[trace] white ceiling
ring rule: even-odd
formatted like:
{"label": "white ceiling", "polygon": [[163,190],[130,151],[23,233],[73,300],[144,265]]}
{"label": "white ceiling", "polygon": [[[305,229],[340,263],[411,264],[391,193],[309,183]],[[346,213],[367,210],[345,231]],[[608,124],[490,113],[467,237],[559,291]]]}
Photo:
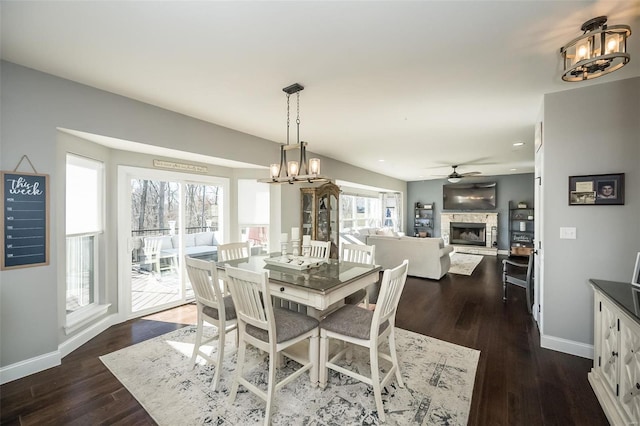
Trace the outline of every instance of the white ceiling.
{"label": "white ceiling", "polygon": [[[1,53],[2,59],[284,144],[286,140],[286,96],[281,89],[297,81],[306,88],[301,93],[301,139],[309,142],[310,151],[410,182],[448,174],[451,164],[462,164],[459,173],[477,170],[489,175],[532,172],[534,126],[539,117],[544,94],[640,76],[640,0],[612,1],[366,1],[344,2],[288,1],[284,2],[142,1],[1,1]],[[633,60],[621,70],[589,82],[571,83],[562,82],[559,47],[580,34],[582,22],[599,15],[608,15],[610,24],[628,24],[633,32],[627,44]],[[524,147],[514,149],[513,142],[524,141]]]}

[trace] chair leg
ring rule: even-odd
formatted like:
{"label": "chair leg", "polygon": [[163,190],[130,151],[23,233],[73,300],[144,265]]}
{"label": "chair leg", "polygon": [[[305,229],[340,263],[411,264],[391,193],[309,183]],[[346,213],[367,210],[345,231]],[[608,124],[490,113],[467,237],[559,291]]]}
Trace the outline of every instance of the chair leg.
{"label": "chair leg", "polygon": [[503,290],[503,302],[506,302],[507,300],[507,288],[506,290],[507,284],[506,276],[507,272],[507,265],[505,264],[503,264],[502,278]]}
{"label": "chair leg", "polygon": [[230,391],[229,398],[230,403],[233,403],[235,400],[239,385],[239,381],[242,376],[243,372],[244,361],[246,349],[246,343],[243,339],[239,345],[237,356],[236,374],[234,380],[232,387]]}
{"label": "chair leg", "polygon": [[531,295],[530,286],[528,285],[525,287],[526,295],[527,309],[529,314],[531,314]]}
{"label": "chair leg", "polygon": [[319,359],[319,384],[320,388],[325,389],[327,384],[328,374],[328,370],[326,364],[328,360],[329,348],[329,339],[326,334],[326,330],[322,329],[321,330],[320,346]]}
{"label": "chair leg", "polygon": [[315,355],[319,353],[319,336],[318,335],[310,337],[309,350],[309,359],[312,363],[312,366],[310,370],[310,379],[313,386],[317,386],[318,384],[319,366],[319,362],[318,358],[314,358],[314,354]]}
{"label": "chair leg", "polygon": [[197,328],[195,342],[191,360],[192,368],[195,368],[195,365],[197,358],[202,339],[203,329],[203,317],[200,306],[198,306],[197,319]]}
{"label": "chair leg", "polygon": [[396,369],[395,374],[397,383],[400,388],[404,388],[404,384],[402,378],[396,350],[395,337],[394,329],[392,327],[389,337],[389,343],[390,355],[392,359],[393,364]]}
{"label": "chair leg", "polygon": [[381,396],[381,387],[378,358],[378,345],[371,341],[370,354],[371,376],[375,400],[378,413],[378,417],[382,423],[385,421],[385,416],[384,409]]}
{"label": "chair leg", "polygon": [[155,256],[155,260],[154,265],[155,263],[155,268],[160,277],[161,277],[160,260],[159,256]]}
{"label": "chair leg", "polygon": [[269,357],[269,368],[267,390],[266,400],[265,423],[266,426],[270,425],[270,420],[275,390],[276,382],[276,376],[277,362],[278,354],[273,347],[271,353]]}
{"label": "chair leg", "polygon": [[217,364],[216,362],[214,377],[212,383],[212,388],[214,391],[217,390],[218,385],[221,371],[223,364],[224,353],[225,345],[225,341],[226,333],[223,327],[220,327],[221,324],[219,324],[218,331],[218,349]]}

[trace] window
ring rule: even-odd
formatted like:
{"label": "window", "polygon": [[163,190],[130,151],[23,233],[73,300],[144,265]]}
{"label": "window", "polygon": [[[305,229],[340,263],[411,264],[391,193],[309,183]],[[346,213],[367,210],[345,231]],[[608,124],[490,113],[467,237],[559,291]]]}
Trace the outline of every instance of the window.
{"label": "window", "polygon": [[378,197],[353,194],[344,193],[340,195],[340,229],[343,231],[368,227],[379,227],[381,223],[381,204]]}
{"label": "window", "polygon": [[269,184],[257,182],[256,180],[246,179],[238,179],[238,221],[242,236],[242,241],[250,241],[253,254],[266,254],[268,251],[269,243],[268,238],[269,232],[270,210],[270,188]]}
{"label": "window", "polygon": [[100,255],[98,242],[103,229],[104,168],[102,162],[74,155],[68,154],[66,158],[66,300],[67,326],[73,322],[74,317],[78,318],[82,313],[98,303],[99,280],[98,267]]}
{"label": "window", "polygon": [[381,193],[382,202],[384,207],[383,212],[383,226],[391,228],[395,231],[399,231],[403,228],[401,219],[402,215],[401,208],[402,206],[400,193]]}

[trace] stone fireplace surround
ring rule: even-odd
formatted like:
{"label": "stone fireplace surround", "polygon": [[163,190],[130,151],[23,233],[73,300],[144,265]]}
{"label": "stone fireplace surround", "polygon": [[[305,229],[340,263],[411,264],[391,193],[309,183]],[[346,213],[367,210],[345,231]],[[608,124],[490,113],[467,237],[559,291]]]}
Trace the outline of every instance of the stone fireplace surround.
{"label": "stone fireplace surround", "polygon": [[485,223],[485,246],[469,245],[462,245],[452,244],[456,252],[463,252],[475,254],[490,255],[497,255],[497,247],[492,247],[492,241],[497,240],[497,235],[492,238],[492,229],[497,233],[498,221],[498,213],[476,212],[461,212],[457,213],[441,213],[440,218],[440,227],[441,235],[447,245],[450,241],[450,226],[451,222],[471,223]]}

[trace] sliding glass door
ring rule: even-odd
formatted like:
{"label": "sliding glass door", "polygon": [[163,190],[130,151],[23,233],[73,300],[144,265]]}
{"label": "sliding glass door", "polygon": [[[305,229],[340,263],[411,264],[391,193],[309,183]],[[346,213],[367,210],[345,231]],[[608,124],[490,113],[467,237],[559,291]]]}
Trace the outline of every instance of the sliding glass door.
{"label": "sliding glass door", "polygon": [[172,172],[122,167],[119,177],[121,191],[129,196],[120,198],[128,208],[119,210],[119,239],[127,242],[127,255],[121,254],[121,270],[130,272],[121,274],[122,305],[128,317],[135,317],[179,305],[193,298],[193,292],[183,265],[184,256],[188,255],[208,260],[215,259],[216,245],[222,240],[225,227],[224,197],[228,192],[228,181],[224,179],[189,175]]}

